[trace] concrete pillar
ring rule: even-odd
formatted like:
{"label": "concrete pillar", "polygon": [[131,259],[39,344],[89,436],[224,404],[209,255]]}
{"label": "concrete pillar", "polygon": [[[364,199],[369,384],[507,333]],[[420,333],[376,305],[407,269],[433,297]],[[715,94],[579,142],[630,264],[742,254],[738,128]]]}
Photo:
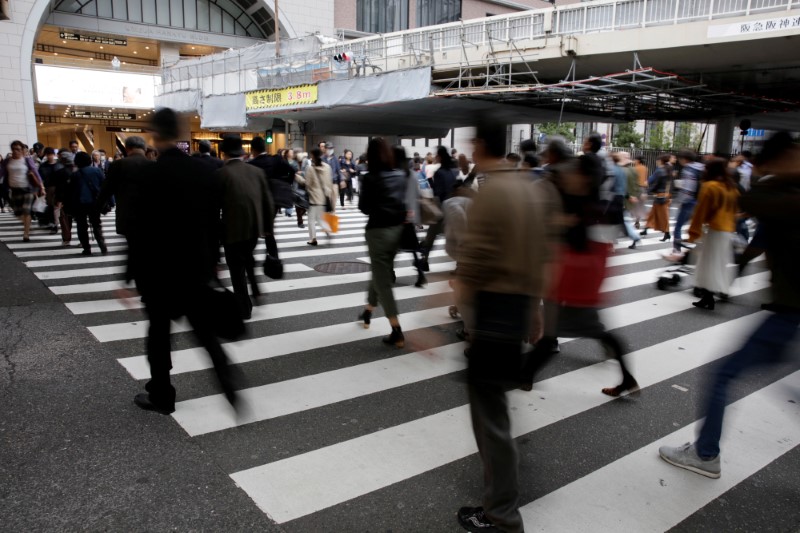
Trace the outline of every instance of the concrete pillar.
{"label": "concrete pillar", "polygon": [[728,155],[732,153],[732,142],[735,132],[737,126],[737,122],[735,116],[727,116],[719,119],[716,124],[716,129],[714,143],[714,153]]}
{"label": "concrete pillar", "polygon": [[313,147],[306,144],[307,139],[300,126],[299,122],[294,120],[286,120],[286,130],[285,128],[287,148],[292,148],[296,151],[308,151]]}
{"label": "concrete pillar", "polygon": [[173,65],[179,61],[180,57],[180,45],[173,43],[168,43],[164,42],[159,44],[160,60],[161,67]]}

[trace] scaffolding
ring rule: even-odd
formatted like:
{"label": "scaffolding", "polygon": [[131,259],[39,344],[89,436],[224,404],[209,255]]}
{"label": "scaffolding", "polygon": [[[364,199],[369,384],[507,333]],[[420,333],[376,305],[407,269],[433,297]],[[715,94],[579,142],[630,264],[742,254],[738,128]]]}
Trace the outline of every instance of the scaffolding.
{"label": "scaffolding", "polygon": [[598,116],[617,121],[631,121],[637,119],[683,121],[694,121],[728,115],[742,116],[770,112],[780,112],[800,109],[800,101],[772,98],[717,90],[702,83],[690,80],[673,73],[660,71],[650,67],[642,67],[636,58],[635,68],[624,72],[575,80],[574,62],[565,80],[555,83],[543,83],[470,87],[459,87],[453,82],[432,94],[443,98],[468,98],[554,110]]}

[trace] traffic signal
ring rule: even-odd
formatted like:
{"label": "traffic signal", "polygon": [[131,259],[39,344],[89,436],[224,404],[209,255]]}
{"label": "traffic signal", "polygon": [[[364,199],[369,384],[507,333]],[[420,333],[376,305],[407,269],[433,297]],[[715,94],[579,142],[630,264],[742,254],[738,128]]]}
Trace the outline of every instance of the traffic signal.
{"label": "traffic signal", "polygon": [[337,62],[347,62],[352,60],[352,56],[349,54],[345,52],[341,53],[333,56],[333,59]]}
{"label": "traffic signal", "polygon": [[267,130],[265,136],[265,142],[268,144],[272,144],[273,142],[273,131],[271,130]]}

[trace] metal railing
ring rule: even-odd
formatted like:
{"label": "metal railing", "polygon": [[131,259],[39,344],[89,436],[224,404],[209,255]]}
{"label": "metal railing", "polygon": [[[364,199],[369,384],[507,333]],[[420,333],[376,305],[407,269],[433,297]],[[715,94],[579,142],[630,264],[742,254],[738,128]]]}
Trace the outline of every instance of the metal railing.
{"label": "metal railing", "polygon": [[[652,27],[772,12],[787,11],[800,7],[800,0],[599,0],[594,2],[560,6],[428,27],[325,44],[312,51],[275,57],[266,53],[254,54],[253,50],[262,45],[210,56],[193,65],[171,67],[163,70],[163,83],[157,94],[166,94],[184,91],[199,91],[205,96],[238,93],[261,88],[277,88],[316,82],[322,80],[367,76],[385,71],[434,65],[434,55],[467,47],[490,46],[522,40],[544,39],[549,37]],[[352,56],[352,61],[336,62],[333,57],[345,52]],[[458,66],[458,59],[450,67]]]}
{"label": "metal railing", "polygon": [[397,55],[412,54],[416,52],[433,53],[459,48],[465,43],[472,46],[488,45],[492,42],[544,38],[548,36],[571,35],[668,25],[749,15],[772,11],[787,11],[800,7],[800,0],[602,0],[594,2],[568,5],[484,18],[356,39],[322,47],[322,52],[329,51],[334,53],[349,52],[376,60]]}

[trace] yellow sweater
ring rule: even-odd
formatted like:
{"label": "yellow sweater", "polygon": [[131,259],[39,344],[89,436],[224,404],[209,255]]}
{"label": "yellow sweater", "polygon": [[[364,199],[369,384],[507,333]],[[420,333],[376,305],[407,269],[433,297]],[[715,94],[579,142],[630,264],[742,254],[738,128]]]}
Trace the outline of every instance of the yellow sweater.
{"label": "yellow sweater", "polygon": [[738,208],[739,191],[734,187],[729,187],[720,181],[707,181],[702,184],[689,231],[689,242],[693,242],[701,237],[703,225],[707,224],[713,230],[732,233],[735,229],[735,218]]}

